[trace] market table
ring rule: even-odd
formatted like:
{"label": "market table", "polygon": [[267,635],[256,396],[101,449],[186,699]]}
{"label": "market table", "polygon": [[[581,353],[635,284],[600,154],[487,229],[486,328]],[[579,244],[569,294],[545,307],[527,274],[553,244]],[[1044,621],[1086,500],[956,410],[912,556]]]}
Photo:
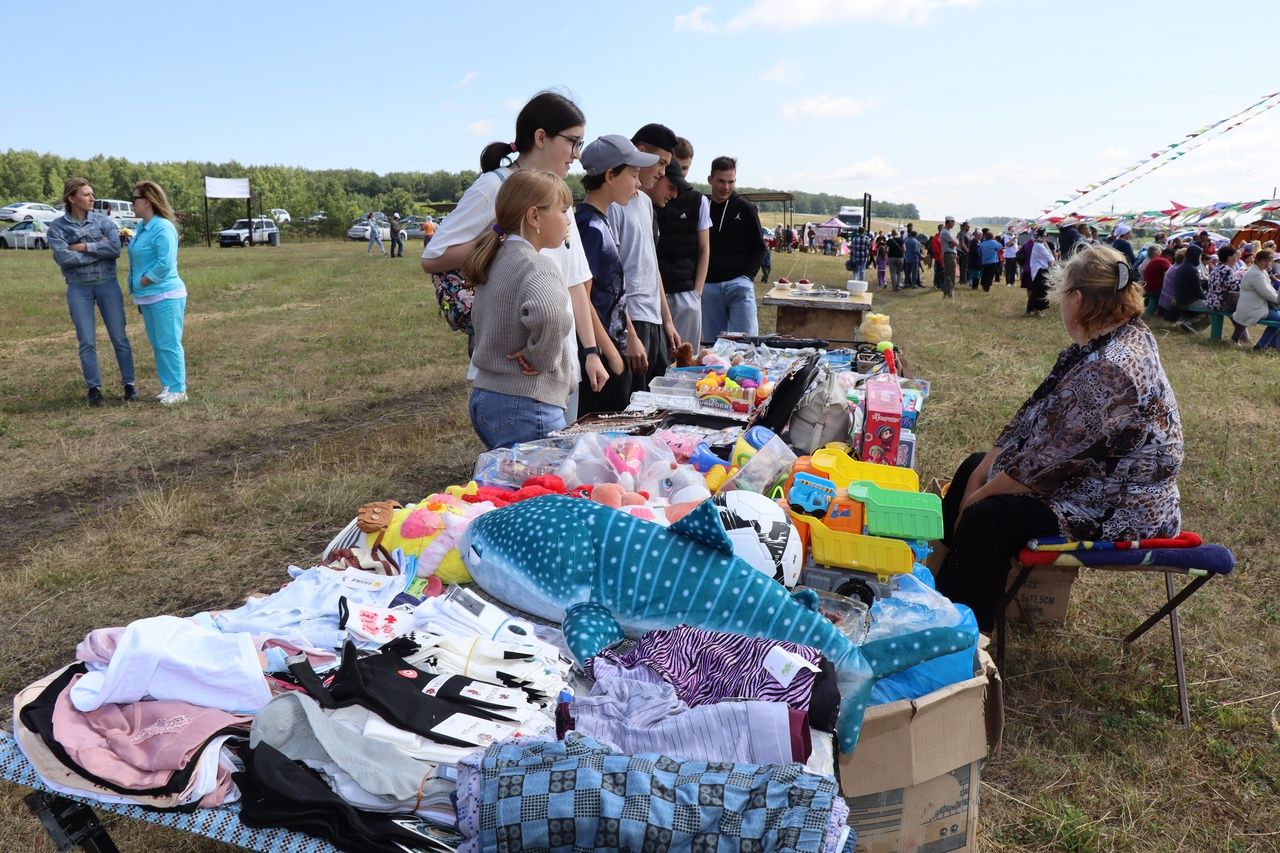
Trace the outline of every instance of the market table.
{"label": "market table", "polygon": [[794,292],[786,286],[772,288],[761,299],[762,304],[775,306],[777,310],[776,329],[778,333],[801,338],[817,338],[836,343],[848,344],[854,342],[864,314],[871,309],[872,297],[870,293],[842,298]]}

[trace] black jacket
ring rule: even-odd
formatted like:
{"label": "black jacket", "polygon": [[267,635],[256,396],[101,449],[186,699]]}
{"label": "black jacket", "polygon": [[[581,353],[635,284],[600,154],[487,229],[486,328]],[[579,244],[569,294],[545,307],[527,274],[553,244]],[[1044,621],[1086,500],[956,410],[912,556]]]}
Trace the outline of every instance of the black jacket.
{"label": "black jacket", "polygon": [[681,193],[664,207],[655,210],[659,231],[657,250],[658,267],[665,292],[669,294],[694,291],[698,253],[698,215],[703,195],[696,190],[690,189]]}
{"label": "black jacket", "polygon": [[707,277],[707,282],[724,282],[742,276],[754,279],[759,270],[765,245],[757,212],[754,207],[734,192],[724,204],[718,204],[712,199],[710,203],[711,228],[710,239],[710,258]]}
{"label": "black jacket", "polygon": [[1174,280],[1175,290],[1175,301],[1178,306],[1186,306],[1204,298],[1205,289],[1199,274],[1199,268],[1202,251],[1199,246],[1193,244],[1187,248],[1184,262],[1177,267]]}

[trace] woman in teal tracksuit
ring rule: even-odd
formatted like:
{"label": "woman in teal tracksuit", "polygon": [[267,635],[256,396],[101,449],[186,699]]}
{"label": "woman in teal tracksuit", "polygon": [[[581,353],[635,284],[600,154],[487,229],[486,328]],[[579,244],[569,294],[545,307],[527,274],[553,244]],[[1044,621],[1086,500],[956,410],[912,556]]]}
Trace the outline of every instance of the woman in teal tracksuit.
{"label": "woman in teal tracksuit", "polygon": [[185,361],[182,338],[187,291],[177,272],[178,233],[173,223],[173,215],[164,190],[155,182],[143,181],[135,185],[132,199],[135,212],[143,219],[128,247],[130,260],[129,291],[143,318],[147,336],[153,348],[157,371],[162,388],[157,398],[164,406],[187,401]]}

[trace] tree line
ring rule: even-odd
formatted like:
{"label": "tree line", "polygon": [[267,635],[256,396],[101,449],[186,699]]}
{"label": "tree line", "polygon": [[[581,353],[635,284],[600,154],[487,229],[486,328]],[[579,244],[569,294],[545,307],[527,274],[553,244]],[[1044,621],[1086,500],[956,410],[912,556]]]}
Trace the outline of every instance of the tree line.
{"label": "tree line", "polygon": [[[384,175],[357,169],[314,170],[288,166],[246,166],[236,162],[134,162],[124,158],[99,155],[86,160],[33,151],[9,149],[0,154],[0,206],[19,201],[59,204],[63,181],[72,175],[89,179],[98,198],[129,199],[133,185],[140,180],[153,180],[165,188],[175,211],[184,243],[204,240],[204,177],[248,178],[254,195],[253,213],[281,207],[291,212],[295,230],[306,229],[320,236],[341,237],[355,218],[370,210],[406,215],[432,212],[430,202],[455,202],[479,175],[474,171],[391,172]],[[793,191],[795,213],[831,216],[843,205],[861,205],[861,200],[830,194]],[[245,200],[208,200],[209,228],[215,232],[245,215]],[[873,201],[872,214],[888,218],[919,218],[916,205]],[[584,195],[579,176],[571,174],[567,180],[576,197]],[[781,202],[762,203],[761,210],[781,211]],[[323,211],[325,219],[303,224],[307,218]],[[761,188],[740,188],[742,192],[769,191]]]}

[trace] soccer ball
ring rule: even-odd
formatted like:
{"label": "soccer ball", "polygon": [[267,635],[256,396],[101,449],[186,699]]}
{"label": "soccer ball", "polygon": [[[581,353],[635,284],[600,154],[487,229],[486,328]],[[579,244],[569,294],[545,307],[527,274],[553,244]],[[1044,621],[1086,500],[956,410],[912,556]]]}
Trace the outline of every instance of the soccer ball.
{"label": "soccer ball", "polygon": [[798,582],[803,554],[800,535],[781,507],[763,495],[743,489],[719,493],[712,498],[733,546],[735,554],[757,570],[790,588]]}

